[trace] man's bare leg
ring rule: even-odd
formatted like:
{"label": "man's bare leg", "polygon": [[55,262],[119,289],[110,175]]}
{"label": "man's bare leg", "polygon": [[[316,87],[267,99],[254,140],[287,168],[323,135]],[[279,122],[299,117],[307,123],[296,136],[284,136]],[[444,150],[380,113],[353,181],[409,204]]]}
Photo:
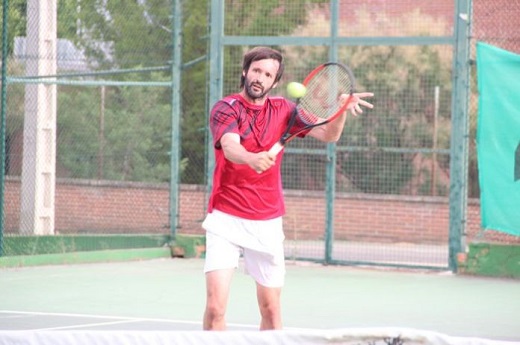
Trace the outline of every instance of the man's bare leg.
{"label": "man's bare leg", "polygon": [[260,330],[273,330],[282,329],[281,311],[280,300],[281,292],[281,288],[275,288],[262,286],[262,285],[257,283],[257,296],[261,317]]}
{"label": "man's bare leg", "polygon": [[206,274],[206,306],[203,321],[203,330],[226,330],[226,325],[225,317],[231,280],[235,269],[224,269],[208,272]]}

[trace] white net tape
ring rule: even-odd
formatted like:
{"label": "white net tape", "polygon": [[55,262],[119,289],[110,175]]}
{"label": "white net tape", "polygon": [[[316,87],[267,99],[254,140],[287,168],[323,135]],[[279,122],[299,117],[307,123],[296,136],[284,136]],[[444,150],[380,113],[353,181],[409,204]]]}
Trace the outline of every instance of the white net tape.
{"label": "white net tape", "polygon": [[520,342],[501,341],[477,338],[454,337],[435,332],[411,329],[389,328],[361,328],[356,329],[319,330],[313,331],[290,330],[284,331],[238,331],[216,332],[192,331],[0,331],[0,344],[53,345],[115,345],[119,344],[132,345],[139,345],[143,344],[152,345],[176,344],[191,345],[209,344],[216,345],[245,344],[266,345],[279,344],[298,345],[333,344],[356,345],[462,345],[505,345],[520,344]]}

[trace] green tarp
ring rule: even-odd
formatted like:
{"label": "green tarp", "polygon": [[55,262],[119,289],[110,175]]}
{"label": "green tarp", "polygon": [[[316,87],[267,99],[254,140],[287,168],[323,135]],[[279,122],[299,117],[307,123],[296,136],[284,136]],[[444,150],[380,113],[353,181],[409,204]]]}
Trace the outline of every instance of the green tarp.
{"label": "green tarp", "polygon": [[477,75],[479,96],[477,138],[477,147],[480,189],[481,189],[481,220],[483,228],[495,230],[514,235],[520,236],[520,55],[515,54],[493,46],[479,42],[477,46]]}

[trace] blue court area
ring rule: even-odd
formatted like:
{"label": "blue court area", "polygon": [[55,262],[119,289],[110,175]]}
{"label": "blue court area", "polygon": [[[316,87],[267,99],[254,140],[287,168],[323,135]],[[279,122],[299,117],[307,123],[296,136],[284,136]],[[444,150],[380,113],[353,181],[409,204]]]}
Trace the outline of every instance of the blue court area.
{"label": "blue court area", "polygon": [[520,343],[520,282],[515,280],[453,275],[448,272],[417,271],[336,266],[323,265],[288,261],[286,286],[282,292],[284,330],[275,332],[257,332],[259,321],[254,282],[239,269],[233,280],[228,312],[229,332],[201,332],[201,322],[205,299],[205,287],[202,259],[158,259],[144,261],[10,268],[0,269],[0,344],[152,344],[175,343],[200,344],[206,343],[277,344],[500,344]]}

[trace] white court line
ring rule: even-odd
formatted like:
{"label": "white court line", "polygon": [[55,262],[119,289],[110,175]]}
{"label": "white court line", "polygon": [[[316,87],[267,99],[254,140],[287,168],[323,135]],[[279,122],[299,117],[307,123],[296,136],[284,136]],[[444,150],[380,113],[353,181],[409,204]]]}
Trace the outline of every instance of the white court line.
{"label": "white court line", "polygon": [[[119,320],[119,321],[85,325],[86,328],[90,325],[106,325],[118,323],[133,322],[141,322],[145,321],[150,322],[178,323],[180,324],[197,325],[202,327],[202,321],[194,321],[178,320],[154,318],[145,318],[127,317],[108,315],[77,314],[69,313],[60,313],[40,312],[22,311],[4,310],[0,310],[0,314],[5,313],[28,315],[54,316],[73,317],[98,318]],[[258,329],[259,325],[255,325],[232,323],[227,323],[228,327],[236,327]],[[82,327],[80,326],[64,326],[62,327],[57,327],[42,329],[38,329],[37,331],[69,328],[74,327]],[[303,330],[299,328],[287,328],[283,328],[289,330]]]}
{"label": "white court line", "polygon": [[56,316],[73,317],[99,318],[108,319],[112,319],[132,321],[151,321],[171,323],[196,324],[200,324],[202,323],[197,321],[175,320],[170,319],[150,318],[142,318],[121,316],[107,315],[82,314],[70,313],[43,312],[27,311],[0,310],[0,313],[8,313],[28,315]]}
{"label": "white court line", "polygon": [[[98,318],[120,320],[118,321],[92,324],[84,324],[84,326],[67,326],[39,329],[35,331],[64,329],[68,328],[85,327],[96,325],[108,325],[129,322],[154,322],[175,323],[191,325],[198,325],[202,328],[202,321],[194,321],[154,318],[145,318],[127,317],[108,315],[79,314],[67,313],[59,313],[22,311],[4,310],[0,310],[0,314],[4,313],[5,314],[11,313],[12,314],[33,315],[50,316],[77,317]],[[227,327],[251,328],[249,329],[259,330],[259,325],[232,323],[227,323]],[[309,331],[318,331],[318,329],[293,327],[284,327],[284,330],[298,331],[302,332]]]}
{"label": "white court line", "polygon": [[75,325],[66,326],[52,327],[36,329],[31,330],[34,331],[47,331],[58,330],[73,329],[89,327],[96,326],[105,326],[119,324],[127,324],[139,322],[142,320],[123,320],[121,321],[104,322],[98,323],[91,323]]}

